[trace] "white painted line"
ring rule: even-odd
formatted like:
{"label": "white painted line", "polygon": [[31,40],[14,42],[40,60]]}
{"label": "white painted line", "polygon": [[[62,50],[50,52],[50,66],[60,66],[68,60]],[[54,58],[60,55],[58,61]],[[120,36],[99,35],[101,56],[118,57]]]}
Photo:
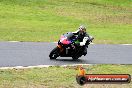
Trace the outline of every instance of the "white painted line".
{"label": "white painted line", "polygon": [[10,42],[20,42],[18,41],[7,41]]}
{"label": "white painted line", "polygon": [[85,66],[96,65],[94,64],[73,64],[71,65],[43,65],[31,66],[26,66],[28,67],[21,66],[9,67],[0,67],[0,69],[22,69],[35,68],[42,68],[46,67],[46,68],[50,67],[54,66],[52,67],[57,66],[63,67],[72,66],[81,66],[79,65]]}
{"label": "white painted line", "polygon": [[132,44],[120,44],[123,45],[132,45]]}
{"label": "white painted line", "polygon": [[22,68],[24,66],[16,66],[16,68]]}

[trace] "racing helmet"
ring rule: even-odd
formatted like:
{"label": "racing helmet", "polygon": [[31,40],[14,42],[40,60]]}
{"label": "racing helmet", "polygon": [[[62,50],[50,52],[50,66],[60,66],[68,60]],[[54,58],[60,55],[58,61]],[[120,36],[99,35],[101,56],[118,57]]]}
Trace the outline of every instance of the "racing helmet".
{"label": "racing helmet", "polygon": [[82,33],[86,33],[86,27],[83,25],[82,24],[79,28],[79,32]]}

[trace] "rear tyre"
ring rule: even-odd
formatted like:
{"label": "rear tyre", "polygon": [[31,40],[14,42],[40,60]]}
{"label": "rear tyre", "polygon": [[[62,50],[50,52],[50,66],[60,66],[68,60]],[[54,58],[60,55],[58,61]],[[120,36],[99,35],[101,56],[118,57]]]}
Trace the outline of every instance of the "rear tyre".
{"label": "rear tyre", "polygon": [[78,60],[79,57],[77,56],[73,56],[72,59],[74,60]]}
{"label": "rear tyre", "polygon": [[59,49],[60,48],[56,47],[50,52],[49,58],[50,56],[50,59],[56,59],[59,55],[59,51],[58,53]]}

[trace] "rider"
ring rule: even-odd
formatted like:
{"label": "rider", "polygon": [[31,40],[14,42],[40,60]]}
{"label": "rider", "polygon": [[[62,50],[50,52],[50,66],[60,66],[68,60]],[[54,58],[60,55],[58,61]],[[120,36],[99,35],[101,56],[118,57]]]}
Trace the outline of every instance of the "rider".
{"label": "rider", "polygon": [[78,28],[78,30],[74,32],[71,32],[75,35],[78,35],[77,40],[80,42],[75,44],[78,46],[83,46],[84,50],[83,54],[86,55],[87,53],[87,48],[88,46],[87,45],[89,44],[90,38],[89,34],[86,32],[86,27],[82,25]]}

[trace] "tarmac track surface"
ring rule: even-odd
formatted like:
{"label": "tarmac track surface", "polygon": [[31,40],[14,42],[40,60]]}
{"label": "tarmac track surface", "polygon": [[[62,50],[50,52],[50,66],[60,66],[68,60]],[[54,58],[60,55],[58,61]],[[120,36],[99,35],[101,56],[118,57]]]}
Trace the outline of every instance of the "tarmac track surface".
{"label": "tarmac track surface", "polygon": [[57,45],[55,43],[37,42],[0,42],[0,67],[5,67],[22,66],[28,66],[45,65],[62,65],[79,64],[132,64],[132,45],[123,45],[105,44],[95,44],[89,45],[88,52],[89,53],[85,56],[83,56],[76,61],[73,61],[71,57],[58,57],[57,60],[51,60],[49,59],[49,55],[50,51]]}

